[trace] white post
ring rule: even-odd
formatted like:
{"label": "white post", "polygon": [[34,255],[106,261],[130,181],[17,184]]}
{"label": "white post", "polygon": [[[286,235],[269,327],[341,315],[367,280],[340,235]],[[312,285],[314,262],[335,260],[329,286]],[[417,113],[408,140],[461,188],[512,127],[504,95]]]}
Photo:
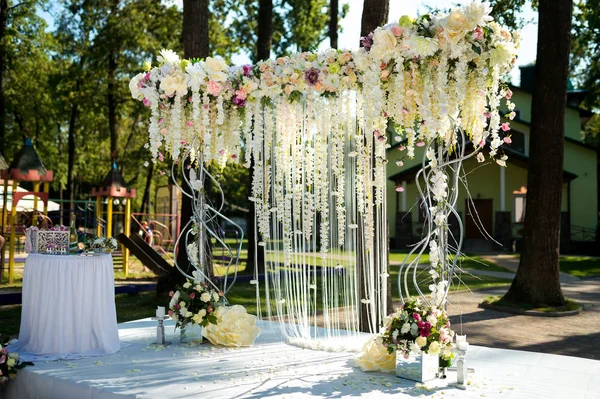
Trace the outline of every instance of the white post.
{"label": "white post", "polygon": [[505,210],[505,167],[500,167],[500,211],[504,212]]}
{"label": "white post", "polygon": [[406,212],[407,208],[407,196],[406,189],[407,183],[406,181],[402,181],[402,185],[403,189],[402,194],[402,206],[401,208],[402,212]]}

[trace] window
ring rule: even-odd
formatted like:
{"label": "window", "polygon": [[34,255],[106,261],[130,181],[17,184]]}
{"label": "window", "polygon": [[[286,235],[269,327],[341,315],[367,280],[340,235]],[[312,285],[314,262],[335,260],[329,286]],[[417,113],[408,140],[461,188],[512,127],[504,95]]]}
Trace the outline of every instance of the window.
{"label": "window", "polygon": [[514,197],[514,210],[515,220],[514,218],[515,223],[523,223],[524,221],[525,214],[526,208],[526,194],[515,194]]}
{"label": "window", "polygon": [[512,142],[508,147],[511,150],[519,153],[525,155],[525,134],[511,129],[510,133]]}

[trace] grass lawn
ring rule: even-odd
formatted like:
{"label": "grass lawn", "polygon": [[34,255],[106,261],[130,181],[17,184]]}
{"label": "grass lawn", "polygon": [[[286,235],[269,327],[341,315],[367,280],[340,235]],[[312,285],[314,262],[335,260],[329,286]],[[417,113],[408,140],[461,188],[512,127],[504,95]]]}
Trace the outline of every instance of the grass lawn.
{"label": "grass lawn", "polygon": [[560,271],[578,277],[587,277],[600,275],[600,259],[591,257],[581,256],[561,256],[560,263]]}
{"label": "grass lawn", "polygon": [[[491,262],[489,262],[476,255],[468,255],[460,258],[457,264],[461,269],[470,269],[506,272],[507,270]],[[399,263],[404,261],[407,255],[406,251],[401,253],[390,253],[390,263]],[[429,254],[426,253],[421,256],[420,263],[427,264],[429,263]],[[416,254],[412,254],[408,260],[410,262],[416,258]]]}

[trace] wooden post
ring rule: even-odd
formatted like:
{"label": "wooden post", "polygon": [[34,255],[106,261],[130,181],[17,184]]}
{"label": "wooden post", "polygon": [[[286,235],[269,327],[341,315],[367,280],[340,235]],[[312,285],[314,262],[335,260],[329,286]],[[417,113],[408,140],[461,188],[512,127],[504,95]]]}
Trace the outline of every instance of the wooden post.
{"label": "wooden post", "polygon": [[101,236],[101,232],[100,219],[102,215],[102,201],[100,196],[99,196],[97,197],[96,198],[96,211],[95,209],[96,217],[96,236],[100,237]]}
{"label": "wooden post", "polygon": [[17,191],[17,180],[13,180],[12,192],[13,194],[12,198],[13,198],[11,209],[11,224],[9,242],[9,284],[12,284],[14,280],[14,258],[16,239],[17,208],[16,204],[14,200],[14,195]]}
{"label": "wooden post", "polygon": [[[38,208],[38,196],[34,194],[33,203],[34,214],[37,214]],[[33,185],[33,192],[38,193],[39,191],[40,186],[40,182],[34,182]]]}
{"label": "wooden post", "polygon": [[[48,215],[48,200],[44,202],[43,214],[46,216]],[[45,193],[49,193],[49,182],[44,182],[43,185],[43,192]]]}
{"label": "wooden post", "polygon": [[[8,179],[3,179],[3,202],[2,213],[1,217],[2,229],[0,230],[0,234],[5,235],[3,234],[7,231],[6,227],[7,219],[7,210],[8,188]],[[2,274],[4,269],[5,261],[4,257],[5,253],[6,243],[0,250],[0,281],[2,281]]]}
{"label": "wooden post", "polygon": [[[124,198],[125,204],[125,211],[124,230],[124,234],[129,238],[131,226],[131,198]],[[128,276],[128,272],[129,250],[124,246],[122,246],[123,256],[123,270],[126,278]]]}
{"label": "wooden post", "polygon": [[106,236],[107,238],[112,237],[112,228],[113,208],[113,197],[108,195],[107,199],[108,203],[107,204],[107,210],[106,231]]}

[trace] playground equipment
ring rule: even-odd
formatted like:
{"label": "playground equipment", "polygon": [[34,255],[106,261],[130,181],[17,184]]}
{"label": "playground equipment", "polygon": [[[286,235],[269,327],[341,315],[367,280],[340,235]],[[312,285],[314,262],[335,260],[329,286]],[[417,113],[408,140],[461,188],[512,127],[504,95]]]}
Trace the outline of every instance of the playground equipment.
{"label": "playground equipment", "polygon": [[[128,188],[117,166],[116,162],[113,161],[112,168],[104,180],[100,188],[92,188],[92,192],[91,197],[96,197],[96,221],[104,219],[106,222],[106,237],[112,237],[116,236],[115,231],[114,216],[119,215],[124,215],[123,222],[123,231],[126,236],[129,236],[131,228],[130,222],[131,208],[131,200],[136,197],[136,190]],[[123,272],[127,277],[128,271],[129,249],[123,245]],[[120,205],[124,205],[124,211],[114,211],[113,205]],[[96,235],[101,236],[101,223],[97,223]]]}
{"label": "playground equipment", "polygon": [[[9,283],[13,283],[15,244],[16,244],[17,204],[24,196],[34,195],[33,206],[37,210],[38,203],[38,199],[43,202],[43,214],[47,216],[48,208],[49,183],[53,180],[53,171],[46,170],[33,146],[31,139],[27,138],[24,145],[18,153],[8,169],[3,170],[0,175],[3,181],[4,189],[2,215],[2,232],[10,231],[9,239]],[[32,182],[33,186],[33,192],[18,192],[18,183],[22,181]],[[7,205],[9,180],[12,185],[12,195],[10,219],[9,220]],[[40,185],[43,184],[43,191],[40,193]],[[5,262],[3,256],[1,262]],[[10,230],[6,228],[10,225]]]}

